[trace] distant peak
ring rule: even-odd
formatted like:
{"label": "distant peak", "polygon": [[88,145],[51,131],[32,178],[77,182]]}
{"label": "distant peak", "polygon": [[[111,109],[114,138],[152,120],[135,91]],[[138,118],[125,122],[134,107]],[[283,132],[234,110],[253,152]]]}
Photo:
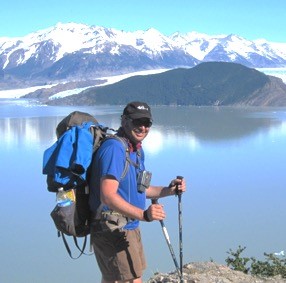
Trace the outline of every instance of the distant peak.
{"label": "distant peak", "polygon": [[146,30],[146,33],[159,34],[161,34],[157,29],[153,28],[150,28]]}
{"label": "distant peak", "polygon": [[78,27],[76,28],[82,27],[87,28],[85,27],[90,27],[88,25],[80,23],[70,22],[65,23],[59,22],[55,25],[55,28],[71,28]]}

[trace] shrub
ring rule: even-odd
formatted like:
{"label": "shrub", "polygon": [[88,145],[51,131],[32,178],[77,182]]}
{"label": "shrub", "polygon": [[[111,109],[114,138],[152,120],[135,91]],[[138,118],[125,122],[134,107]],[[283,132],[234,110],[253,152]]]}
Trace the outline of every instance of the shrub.
{"label": "shrub", "polygon": [[286,259],[284,254],[281,258],[271,253],[264,253],[265,261],[255,259],[254,257],[249,258],[241,256],[242,252],[247,248],[239,246],[235,252],[231,249],[227,252],[230,256],[225,260],[228,266],[234,270],[241,271],[247,274],[256,275],[267,277],[271,277],[279,275],[283,278],[286,278]]}

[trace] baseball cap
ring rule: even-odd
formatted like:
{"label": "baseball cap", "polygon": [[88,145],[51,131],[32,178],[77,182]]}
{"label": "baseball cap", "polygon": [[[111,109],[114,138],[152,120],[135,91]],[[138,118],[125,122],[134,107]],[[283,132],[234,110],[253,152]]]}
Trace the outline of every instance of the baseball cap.
{"label": "baseball cap", "polygon": [[127,104],[125,108],[124,107],[123,115],[130,117],[132,119],[136,119],[147,118],[151,120],[152,119],[151,110],[148,104],[147,104],[143,102],[134,101],[136,102],[131,102]]}

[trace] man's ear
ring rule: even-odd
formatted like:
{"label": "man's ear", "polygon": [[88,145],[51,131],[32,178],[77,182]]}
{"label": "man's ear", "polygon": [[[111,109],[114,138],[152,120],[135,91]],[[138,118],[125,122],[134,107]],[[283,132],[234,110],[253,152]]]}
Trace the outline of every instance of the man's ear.
{"label": "man's ear", "polygon": [[126,125],[128,120],[126,116],[124,115],[122,115],[121,118],[121,124],[124,128]]}

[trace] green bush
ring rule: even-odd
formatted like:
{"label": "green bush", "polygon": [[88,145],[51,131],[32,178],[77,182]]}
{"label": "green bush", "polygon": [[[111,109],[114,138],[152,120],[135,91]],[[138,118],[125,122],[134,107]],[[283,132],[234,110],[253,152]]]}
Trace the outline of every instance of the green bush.
{"label": "green bush", "polygon": [[241,271],[247,274],[256,275],[267,277],[271,277],[279,275],[283,278],[286,278],[286,260],[285,256],[279,257],[271,253],[270,254],[264,253],[265,261],[258,260],[253,257],[250,258],[241,256],[242,252],[247,248],[239,246],[236,252],[231,249],[227,252],[230,256],[225,260],[228,266],[234,270]]}

